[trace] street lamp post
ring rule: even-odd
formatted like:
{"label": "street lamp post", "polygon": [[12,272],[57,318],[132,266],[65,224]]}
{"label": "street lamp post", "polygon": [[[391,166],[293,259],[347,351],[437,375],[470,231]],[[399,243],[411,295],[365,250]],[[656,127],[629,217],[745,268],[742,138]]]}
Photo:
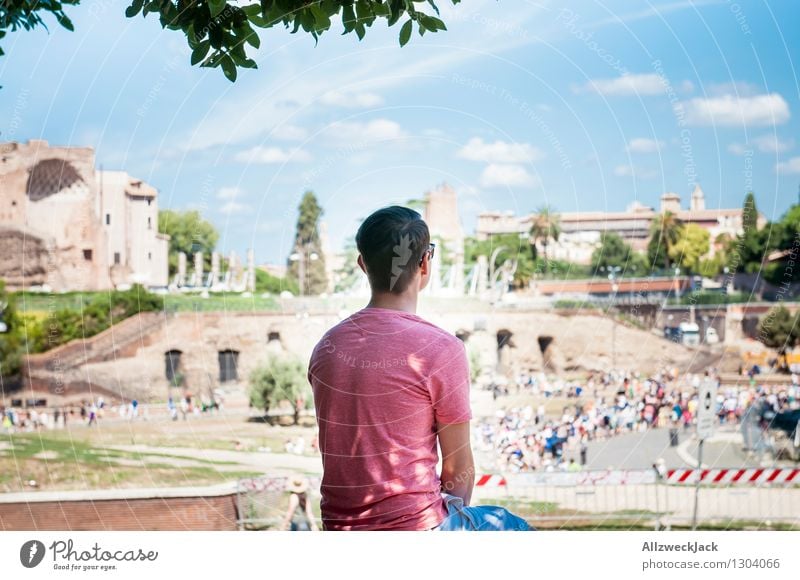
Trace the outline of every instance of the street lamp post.
{"label": "street lamp post", "polygon": [[[613,309],[619,287],[616,281],[616,274],[623,269],[619,266],[608,266],[606,267],[601,267],[601,270],[608,271],[608,278],[611,283],[611,304],[609,312],[613,312]],[[616,321],[612,318],[612,361],[611,370],[613,371],[616,367]]]}
{"label": "street lamp post", "polygon": [[313,261],[319,259],[319,255],[314,251],[309,254],[310,244],[306,243],[299,246],[299,251],[291,254],[289,260],[298,262],[299,296],[305,296],[306,276],[306,264],[307,260]]}

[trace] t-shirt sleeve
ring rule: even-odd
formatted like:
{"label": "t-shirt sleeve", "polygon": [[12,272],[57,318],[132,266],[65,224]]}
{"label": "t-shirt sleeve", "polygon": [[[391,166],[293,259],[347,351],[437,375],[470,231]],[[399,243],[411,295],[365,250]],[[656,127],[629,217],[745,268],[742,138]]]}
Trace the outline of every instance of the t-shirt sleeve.
{"label": "t-shirt sleeve", "polygon": [[452,424],[466,422],[472,418],[469,398],[470,388],[470,375],[468,362],[464,346],[461,341],[456,341],[449,344],[437,358],[431,371],[430,391],[434,412],[434,417],[437,424]]}

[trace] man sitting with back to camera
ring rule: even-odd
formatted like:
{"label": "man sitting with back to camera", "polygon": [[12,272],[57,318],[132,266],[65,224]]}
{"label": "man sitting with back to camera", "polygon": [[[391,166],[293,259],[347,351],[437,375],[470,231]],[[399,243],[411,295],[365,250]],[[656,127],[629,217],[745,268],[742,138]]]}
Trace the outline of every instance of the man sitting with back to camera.
{"label": "man sitting with back to camera", "polygon": [[[356,235],[359,265],[368,277],[372,296],[367,306],[329,330],[315,347],[310,360],[308,377],[313,389],[323,466],[321,512],[325,530],[527,529],[527,524],[501,508],[468,508],[474,481],[474,465],[470,442],[469,368],[463,343],[456,337],[416,315],[418,295],[429,283],[434,252],[427,225],[416,211],[394,205],[377,211],[364,220]],[[437,440],[442,453],[441,475],[437,475]]]}

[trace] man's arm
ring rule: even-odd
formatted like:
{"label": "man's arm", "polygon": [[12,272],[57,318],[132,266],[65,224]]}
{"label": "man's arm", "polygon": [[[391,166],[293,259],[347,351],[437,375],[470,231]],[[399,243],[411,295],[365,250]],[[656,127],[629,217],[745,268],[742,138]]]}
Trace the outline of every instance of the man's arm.
{"label": "man's arm", "polygon": [[470,442],[470,422],[437,425],[438,439],[442,454],[442,467],[441,480],[442,490],[447,493],[462,498],[465,506],[469,505],[474,483],[475,471]]}

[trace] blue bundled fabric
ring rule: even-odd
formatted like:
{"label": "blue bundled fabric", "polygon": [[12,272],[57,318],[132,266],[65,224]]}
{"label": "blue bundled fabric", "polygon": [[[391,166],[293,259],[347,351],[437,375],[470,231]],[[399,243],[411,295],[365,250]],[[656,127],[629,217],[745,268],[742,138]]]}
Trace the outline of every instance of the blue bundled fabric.
{"label": "blue bundled fabric", "polygon": [[461,498],[447,494],[442,494],[449,514],[435,530],[440,531],[528,531],[532,529],[525,520],[515,515],[506,509],[498,506],[469,506],[465,507]]}

